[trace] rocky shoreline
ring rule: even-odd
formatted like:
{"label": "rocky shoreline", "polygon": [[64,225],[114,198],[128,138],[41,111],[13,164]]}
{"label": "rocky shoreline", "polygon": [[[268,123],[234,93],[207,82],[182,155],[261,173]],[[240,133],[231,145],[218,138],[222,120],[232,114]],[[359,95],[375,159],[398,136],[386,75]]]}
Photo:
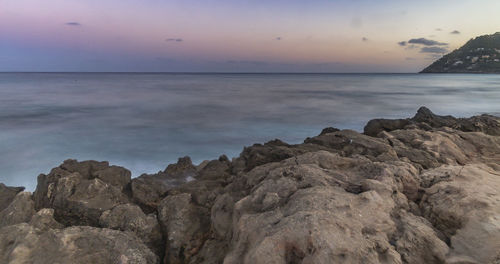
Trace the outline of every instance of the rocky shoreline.
{"label": "rocky shoreline", "polygon": [[39,175],[35,193],[23,192],[24,188],[0,185],[0,263],[280,263],[500,263],[500,118],[488,115],[463,118],[436,115],[422,106],[413,118],[394,120],[378,119],[368,122],[363,133],[326,127],[318,136],[305,139],[303,144],[291,145],[278,140],[245,148],[238,158],[231,160],[224,156],[195,166],[187,156],[161,172],[132,179],[129,170],[105,162],[68,160],[47,174]]}

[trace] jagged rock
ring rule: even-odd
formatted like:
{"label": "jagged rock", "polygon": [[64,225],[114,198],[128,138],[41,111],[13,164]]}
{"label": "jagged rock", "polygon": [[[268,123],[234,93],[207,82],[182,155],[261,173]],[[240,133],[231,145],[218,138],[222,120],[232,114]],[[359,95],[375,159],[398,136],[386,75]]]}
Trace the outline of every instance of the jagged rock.
{"label": "jagged rock", "polygon": [[177,163],[168,165],[164,172],[166,174],[173,178],[184,178],[184,179],[189,177],[194,178],[196,175],[197,170],[195,166],[193,165],[190,157],[186,156],[185,157],[179,158]]}
{"label": "jagged rock", "polygon": [[223,240],[210,239],[204,242],[203,246],[199,252],[191,258],[189,263],[217,264],[223,263],[226,250],[227,252],[227,242]]}
{"label": "jagged rock", "polygon": [[376,136],[383,131],[388,131],[386,132],[402,129],[409,127],[418,128],[426,130],[436,128],[447,127],[466,132],[482,132],[489,135],[500,136],[500,118],[489,115],[484,115],[467,118],[457,118],[450,116],[440,116],[432,113],[432,111],[425,107],[421,107],[413,118],[407,119],[398,119],[394,120],[384,119],[375,119],[368,122],[364,129],[364,134],[371,136]]}
{"label": "jagged rock", "polygon": [[142,264],[151,264],[160,263],[158,257],[152,252],[137,238],[133,235],[119,231],[108,229],[103,229],[84,226],[71,227],[63,229],[55,229],[41,230],[25,223],[3,227],[0,231],[0,263],[33,263],[42,264],[65,263],[98,264],[119,263]]}
{"label": "jagged rock", "polygon": [[119,187],[123,190],[128,186],[131,180],[131,172],[128,170],[122,167],[116,166],[110,166],[110,167],[99,170],[92,173],[93,176],[113,186]]}
{"label": "jagged rock", "polygon": [[192,163],[190,157],[183,157],[178,160],[177,164],[170,164],[163,172],[159,172],[156,174],[144,174],[137,178],[133,179],[131,185],[133,200],[136,203],[142,208],[144,212],[149,213],[156,211],[156,209],[161,200],[165,197],[168,191],[195,178],[197,174],[197,168]]}
{"label": "jagged rock", "polygon": [[321,131],[320,136],[325,134],[332,133],[340,131],[339,129],[332,127],[328,127],[326,128],[325,128]]}
{"label": "jagged rock", "polygon": [[157,218],[155,214],[145,215],[138,205],[128,204],[122,204],[124,205],[119,205],[110,210],[103,212],[99,222],[102,227],[124,231],[130,231],[137,235],[155,254],[161,257],[163,254],[164,247],[162,234],[160,228]]}
{"label": "jagged rock", "polygon": [[441,239],[439,234],[433,228],[431,224],[424,218],[412,215],[402,210],[398,219],[398,228],[400,233],[395,244],[396,250],[401,256],[404,263],[424,263],[428,264],[435,263],[445,263],[447,252],[448,254],[449,249],[446,243]]}
{"label": "jagged rock", "polygon": [[234,174],[241,172],[249,171],[258,166],[273,162],[278,162],[294,156],[313,151],[324,150],[325,148],[321,146],[312,144],[308,144],[290,145],[278,139],[276,139],[263,144],[255,144],[250,147],[245,147],[238,159],[234,160],[232,164]]}
{"label": "jagged rock", "polygon": [[[372,120],[367,126],[364,135],[351,130],[326,129],[318,136],[306,139],[303,144],[290,145],[278,140],[245,148],[239,157],[229,161],[226,156],[194,166],[186,156],[157,174],[145,175],[130,181],[127,169],[110,166],[105,162],[77,162],[70,159],[47,175],[41,175],[34,197],[36,208],[41,210],[30,219],[14,221],[0,230],[0,262],[13,261],[30,264],[34,258],[41,263],[156,263],[164,255],[164,263],[394,263],[495,263],[500,261],[500,153],[499,118],[485,115],[466,119],[436,115],[422,107],[413,118],[396,120]],[[117,230],[84,227],[62,229],[62,225],[93,225]],[[157,220],[154,214],[145,214],[158,211]]]}
{"label": "jagged rock", "polygon": [[185,193],[168,196],[162,200],[158,208],[158,217],[163,230],[167,233],[163,234],[167,239],[165,254],[165,263],[169,263],[173,264],[180,263],[189,263],[190,259],[198,253],[207,237],[210,226],[210,219],[209,212],[206,208],[199,206],[193,205],[191,194]]}
{"label": "jagged rock", "polygon": [[[360,160],[341,157],[337,154],[322,151],[308,153],[283,161],[279,164],[269,164],[256,168],[243,177],[252,190],[250,194],[235,203],[233,213],[232,240],[224,263],[401,263],[400,256],[390,244],[387,235],[396,231],[396,226],[390,215],[396,205],[390,198],[399,187],[392,177],[401,168],[374,163],[367,159]],[[392,186],[389,191],[361,190],[361,184],[368,177]],[[272,206],[266,205],[266,200],[271,200]]]}
{"label": "jagged rock", "polygon": [[337,131],[339,132],[329,133],[305,140],[305,143],[320,145],[325,147],[330,151],[337,152],[344,156],[362,155],[372,160],[386,161],[391,160],[397,160],[397,154],[385,140],[371,137],[363,135],[351,130]]}
{"label": "jagged rock", "polygon": [[[102,212],[112,208],[117,205],[127,203],[129,199],[122,191],[122,184],[114,185],[105,182],[99,178],[95,177],[97,175],[107,175],[110,171],[107,162],[84,161],[80,163],[73,160],[69,160],[64,162],[61,166],[52,170],[50,174],[46,175],[42,174],[38,177],[38,184],[34,196],[35,204],[37,209],[46,208],[53,208],[55,211],[55,216],[56,220],[65,225],[83,225],[98,226],[99,218]],[[112,177],[105,177],[109,180]],[[111,168],[111,170],[116,170],[116,168]]]}
{"label": "jagged rock", "polygon": [[29,192],[19,192],[15,197],[8,207],[1,211],[0,212],[0,228],[5,226],[29,222],[32,217],[35,213],[34,207],[34,203],[32,199],[32,194]]}
{"label": "jagged rock", "polygon": [[64,226],[58,222],[54,219],[54,209],[45,208],[40,210],[32,217],[30,222],[28,223],[35,228],[42,229],[40,230],[58,229],[62,229]]}
{"label": "jagged rock", "polygon": [[[478,263],[495,263],[500,255],[500,172],[482,164],[470,164],[463,166],[450,167],[446,170],[440,170],[433,173],[434,177],[442,180],[438,181],[427,189],[421,203],[423,214],[435,227],[443,232],[450,244],[450,258],[462,258],[466,257]],[[447,175],[450,170],[452,175]]]}
{"label": "jagged rock", "polygon": [[235,202],[232,196],[228,194],[224,194],[219,196],[215,202],[211,209],[211,219],[212,227],[215,233],[219,238],[228,239],[231,233],[232,219],[234,207]]}
{"label": "jagged rock", "polygon": [[8,207],[9,205],[14,199],[17,194],[25,189],[24,187],[11,187],[7,186],[2,183],[0,183],[0,211],[1,211]]}

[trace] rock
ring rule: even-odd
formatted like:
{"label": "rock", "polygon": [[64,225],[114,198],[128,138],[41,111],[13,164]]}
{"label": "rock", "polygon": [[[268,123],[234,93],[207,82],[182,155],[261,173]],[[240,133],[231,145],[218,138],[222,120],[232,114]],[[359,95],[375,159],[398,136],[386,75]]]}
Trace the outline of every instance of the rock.
{"label": "rock", "polygon": [[[439,170],[433,173],[436,178],[447,179],[437,182],[427,189],[421,203],[423,214],[435,227],[443,232],[450,244],[450,258],[461,258],[466,257],[478,263],[494,263],[500,255],[500,226],[499,222],[500,216],[500,173],[482,164],[467,164],[469,165],[451,167],[447,170]],[[449,171],[454,171],[450,176],[444,175]]]}
{"label": "rock", "polygon": [[46,231],[46,230],[53,229],[62,229],[64,226],[58,222],[54,219],[54,209],[51,209],[45,208],[40,210],[30,219],[32,220],[28,223],[35,228]]}
{"label": "rock", "polygon": [[468,118],[457,118],[450,116],[440,116],[433,113],[427,107],[421,107],[413,118],[407,119],[398,119],[394,120],[382,119],[375,119],[368,122],[364,129],[364,134],[371,136],[377,136],[380,132],[385,131],[389,132],[391,131],[403,129],[407,127],[419,128],[421,129],[428,130],[435,128],[447,127],[466,132],[482,132],[489,135],[500,136],[500,118],[489,115],[484,115]]}
{"label": "rock", "polygon": [[305,140],[305,143],[316,144],[324,147],[329,151],[338,153],[344,156],[362,155],[372,160],[386,161],[389,160],[397,160],[397,154],[385,140],[364,135],[363,135],[351,130],[337,131],[339,132],[329,133]]}
{"label": "rock", "polygon": [[164,248],[163,238],[157,218],[155,214],[145,215],[139,206],[131,204],[123,204],[117,206],[110,210],[105,211],[101,216],[99,222],[102,227],[124,231],[130,231],[137,235],[157,256],[162,257]]}
{"label": "rock", "polygon": [[85,226],[71,227],[63,229],[58,229],[40,230],[25,223],[5,227],[0,230],[0,263],[37,263],[42,264],[65,263],[97,264],[118,263],[143,264],[160,263],[158,257],[153,253],[137,238],[133,235],[118,231],[107,229],[96,228]]}
{"label": "rock", "polygon": [[294,156],[313,151],[317,151],[323,149],[321,146],[308,144],[295,145],[291,145],[277,139],[263,144],[255,144],[250,147],[245,147],[237,160],[233,161],[233,173],[236,174],[242,171],[249,171],[258,166],[273,162],[278,162]]}
{"label": "rock", "polygon": [[360,183],[366,176],[390,184],[390,172],[396,169],[385,168],[366,159],[361,161],[341,157],[337,154],[323,151],[308,153],[283,161],[279,164],[270,164],[256,168],[243,177],[247,177],[247,182],[252,190],[250,194],[235,203],[233,213],[232,240],[223,263],[401,263],[400,256],[389,243],[388,234],[395,232],[396,226],[391,217],[391,213],[395,206],[390,198],[393,192],[361,191]]}
{"label": "rock", "polygon": [[340,131],[339,129],[332,127],[328,127],[324,129],[323,129],[320,134],[320,136],[325,134],[332,133]]}
{"label": "rock", "polygon": [[69,172],[78,172],[82,177],[86,179],[90,179],[94,178],[93,175],[96,172],[105,169],[109,167],[109,163],[105,161],[101,162],[89,160],[90,161],[85,161],[79,162],[75,160],[70,159],[65,161],[61,164],[59,168]]}
{"label": "rock", "polygon": [[0,211],[1,211],[8,207],[9,205],[14,199],[17,194],[25,189],[24,187],[11,187],[7,186],[2,183],[0,183]]}
{"label": "rock", "polygon": [[[20,192],[13,200],[13,191],[0,187],[0,195],[9,205],[0,215],[14,215],[0,231],[0,262],[31,263],[36,259],[37,263],[156,263],[162,258],[165,263],[375,263],[497,263],[500,259],[500,137],[498,133],[499,118],[485,115],[467,118],[436,115],[422,107],[413,118],[394,120],[372,120],[363,134],[350,130],[325,129],[321,134],[294,145],[277,140],[245,148],[239,157],[230,161],[226,156],[194,166],[186,156],[157,174],[145,175],[130,181],[128,170],[104,162],[68,160],[47,175],[40,175],[34,197],[37,213],[29,209],[30,197]],[[107,228],[79,227],[63,228],[69,225],[88,225]]]}
{"label": "rock", "polygon": [[0,228],[2,227],[16,224],[29,222],[32,217],[35,213],[34,207],[34,203],[31,197],[31,193],[27,192],[19,192],[15,197],[8,207],[1,211],[0,212]]}
{"label": "rock", "polygon": [[93,176],[113,186],[119,187],[122,191],[123,190],[128,186],[131,180],[131,172],[128,170],[122,167],[116,166],[110,166],[110,167],[99,170],[92,173]]}
{"label": "rock", "polygon": [[232,196],[228,194],[224,194],[219,196],[215,202],[215,203],[211,209],[211,218],[212,228],[214,229],[215,233],[219,238],[226,239],[230,238],[232,222],[232,216],[234,208],[234,201]]}
{"label": "rock", "polygon": [[193,165],[190,157],[186,156],[185,157],[179,158],[177,163],[168,165],[164,172],[166,174],[173,178],[184,178],[190,177],[194,178],[196,175],[197,168]]}
{"label": "rock", "polygon": [[190,263],[216,264],[223,263],[225,255],[224,253],[227,251],[227,242],[223,240],[211,239],[204,242],[202,249],[195,255],[190,259]]}
{"label": "rock", "polygon": [[[110,171],[116,171],[118,168],[113,168],[107,167],[107,162],[100,162],[88,161],[79,163],[73,160],[69,160],[64,162],[61,166],[52,170],[50,174],[46,175],[42,174],[38,177],[38,184],[34,196],[35,204],[37,209],[46,208],[53,208],[55,211],[55,219],[59,222],[65,225],[83,225],[98,226],[99,218],[103,212],[112,208],[117,205],[127,203],[129,199],[122,191],[122,185],[113,185],[93,176],[95,175],[109,175],[104,177],[109,181],[113,182],[109,176]],[[124,170],[118,169],[120,173]]]}
{"label": "rock", "polygon": [[403,211],[400,216],[398,226],[401,233],[395,242],[397,251],[401,256],[404,263],[446,263],[446,256],[449,250],[447,244],[439,238],[439,234],[435,231],[430,223],[424,218],[412,215]]}
{"label": "rock", "polygon": [[376,136],[381,132],[386,131],[390,132],[391,131],[402,129],[407,126],[411,124],[410,120],[406,119],[388,120],[390,119],[372,119],[374,120],[370,120],[364,128],[364,134],[366,135],[375,137]]}
{"label": "rock", "polygon": [[191,201],[191,194],[183,193],[182,194],[167,196],[161,203],[158,208],[158,217],[163,230],[167,233],[163,234],[167,239],[165,254],[165,263],[188,263],[192,257],[198,253],[207,237],[208,232],[210,228],[210,218],[208,210],[206,208],[194,205]]}
{"label": "rock", "polygon": [[147,213],[155,212],[157,207],[160,202],[166,195],[168,191],[189,181],[195,178],[197,174],[197,168],[192,163],[189,157],[180,158],[176,164],[170,164],[163,172],[159,172],[156,174],[144,174],[137,178],[133,179],[131,185],[133,200],[136,203]]}

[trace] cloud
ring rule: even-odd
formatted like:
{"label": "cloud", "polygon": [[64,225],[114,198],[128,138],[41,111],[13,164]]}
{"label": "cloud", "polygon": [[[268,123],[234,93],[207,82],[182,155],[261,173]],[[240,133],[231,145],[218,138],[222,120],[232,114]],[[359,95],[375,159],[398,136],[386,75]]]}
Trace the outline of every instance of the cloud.
{"label": "cloud", "polygon": [[406,41],[405,41],[398,42],[398,45],[401,46],[406,46],[407,44],[407,42]]}
{"label": "cloud", "polygon": [[419,38],[415,39],[411,39],[407,42],[413,44],[417,44],[427,46],[444,46],[448,45],[448,43],[444,43],[433,40],[428,39],[424,38]]}
{"label": "cloud", "polygon": [[410,57],[406,57],[405,60],[408,61],[415,61],[416,59],[417,58]]}
{"label": "cloud", "polygon": [[434,30],[438,31],[442,31],[442,29],[441,28],[437,28]]}
{"label": "cloud", "polygon": [[362,39],[363,42],[367,42],[368,40],[368,38],[364,37]]}
{"label": "cloud", "polygon": [[457,30],[453,30],[455,31],[450,32],[450,34],[461,34],[461,32]]}
{"label": "cloud", "polygon": [[280,37],[276,37],[276,41],[277,40],[279,41],[283,39]]}
{"label": "cloud", "polygon": [[168,38],[164,41],[169,42],[181,42],[184,40],[181,38]]}
{"label": "cloud", "polygon": [[422,53],[429,53],[440,54],[448,52],[448,50],[446,48],[433,46],[434,47],[424,47],[419,51]]}
{"label": "cloud", "polygon": [[80,26],[82,25],[78,22],[68,22],[66,23],[65,24],[65,25],[70,26]]}

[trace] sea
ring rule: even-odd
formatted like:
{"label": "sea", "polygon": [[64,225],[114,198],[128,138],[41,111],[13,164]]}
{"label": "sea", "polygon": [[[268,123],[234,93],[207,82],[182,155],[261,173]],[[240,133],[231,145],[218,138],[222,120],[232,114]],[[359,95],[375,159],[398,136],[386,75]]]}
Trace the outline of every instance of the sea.
{"label": "sea", "polygon": [[243,74],[123,73],[0,73],[0,182],[12,186],[24,186],[30,191],[35,190],[37,175],[46,173],[67,159],[108,161],[112,164],[126,167],[132,171],[133,177],[162,170],[170,163],[176,162],[179,157],[190,156],[194,163],[216,158],[225,153],[229,158],[237,157],[244,147],[278,138],[289,143],[301,143],[306,137],[315,136],[326,126],[361,131],[368,120],[375,118],[404,118],[413,116],[420,106],[426,106],[437,114],[464,117],[486,113],[500,116],[500,75],[464,74]]}

